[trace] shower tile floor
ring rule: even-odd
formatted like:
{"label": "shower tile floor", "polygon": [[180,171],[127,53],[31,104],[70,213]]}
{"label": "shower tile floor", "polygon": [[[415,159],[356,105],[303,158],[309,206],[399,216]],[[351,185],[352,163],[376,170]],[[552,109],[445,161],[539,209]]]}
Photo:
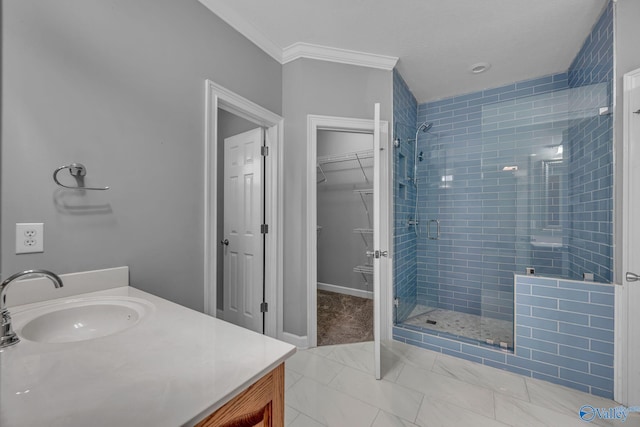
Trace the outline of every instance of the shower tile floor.
{"label": "shower tile floor", "polygon": [[[439,332],[444,332],[480,341],[485,343],[489,340],[493,340],[493,345],[499,345],[506,342],[509,348],[513,348],[513,326],[511,322],[504,320],[496,319],[432,307],[417,305],[403,324]],[[435,324],[427,323],[427,321],[435,321]]]}

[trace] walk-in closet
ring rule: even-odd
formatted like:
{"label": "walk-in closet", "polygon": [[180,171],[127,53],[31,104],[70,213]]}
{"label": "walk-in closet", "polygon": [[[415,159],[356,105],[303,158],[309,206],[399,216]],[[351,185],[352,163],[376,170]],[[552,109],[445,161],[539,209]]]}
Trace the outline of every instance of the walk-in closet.
{"label": "walk-in closet", "polygon": [[372,258],[365,253],[372,250],[373,236],[373,179],[373,136],[369,134],[338,131],[323,130],[318,132],[317,147],[317,249],[317,342],[319,346],[367,341],[373,340],[373,275]]}

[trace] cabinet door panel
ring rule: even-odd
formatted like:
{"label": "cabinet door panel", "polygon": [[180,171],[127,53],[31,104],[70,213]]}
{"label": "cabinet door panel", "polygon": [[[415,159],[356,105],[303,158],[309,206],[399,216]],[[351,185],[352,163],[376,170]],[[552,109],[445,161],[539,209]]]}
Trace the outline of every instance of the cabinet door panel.
{"label": "cabinet door panel", "polygon": [[196,425],[199,427],[263,427],[284,426],[284,364],[281,364],[222,407]]}

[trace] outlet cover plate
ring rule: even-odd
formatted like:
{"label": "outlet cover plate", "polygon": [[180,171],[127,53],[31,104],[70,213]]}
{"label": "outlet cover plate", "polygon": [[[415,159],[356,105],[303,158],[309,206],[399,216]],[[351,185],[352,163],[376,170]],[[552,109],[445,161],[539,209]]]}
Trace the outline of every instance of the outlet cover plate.
{"label": "outlet cover plate", "polygon": [[16,254],[39,253],[44,252],[44,240],[43,223],[16,223]]}

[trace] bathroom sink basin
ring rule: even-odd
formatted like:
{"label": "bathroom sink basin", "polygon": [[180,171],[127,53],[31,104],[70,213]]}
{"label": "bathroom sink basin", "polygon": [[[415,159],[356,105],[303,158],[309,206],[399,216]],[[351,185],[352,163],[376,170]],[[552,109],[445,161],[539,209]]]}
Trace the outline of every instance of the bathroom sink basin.
{"label": "bathroom sink basin", "polygon": [[141,299],[126,297],[99,297],[91,298],[66,300],[62,302],[48,304],[20,312],[12,315],[17,333],[21,338],[32,341],[44,343],[64,343],[90,340],[115,334],[135,326],[154,308],[150,302]]}

